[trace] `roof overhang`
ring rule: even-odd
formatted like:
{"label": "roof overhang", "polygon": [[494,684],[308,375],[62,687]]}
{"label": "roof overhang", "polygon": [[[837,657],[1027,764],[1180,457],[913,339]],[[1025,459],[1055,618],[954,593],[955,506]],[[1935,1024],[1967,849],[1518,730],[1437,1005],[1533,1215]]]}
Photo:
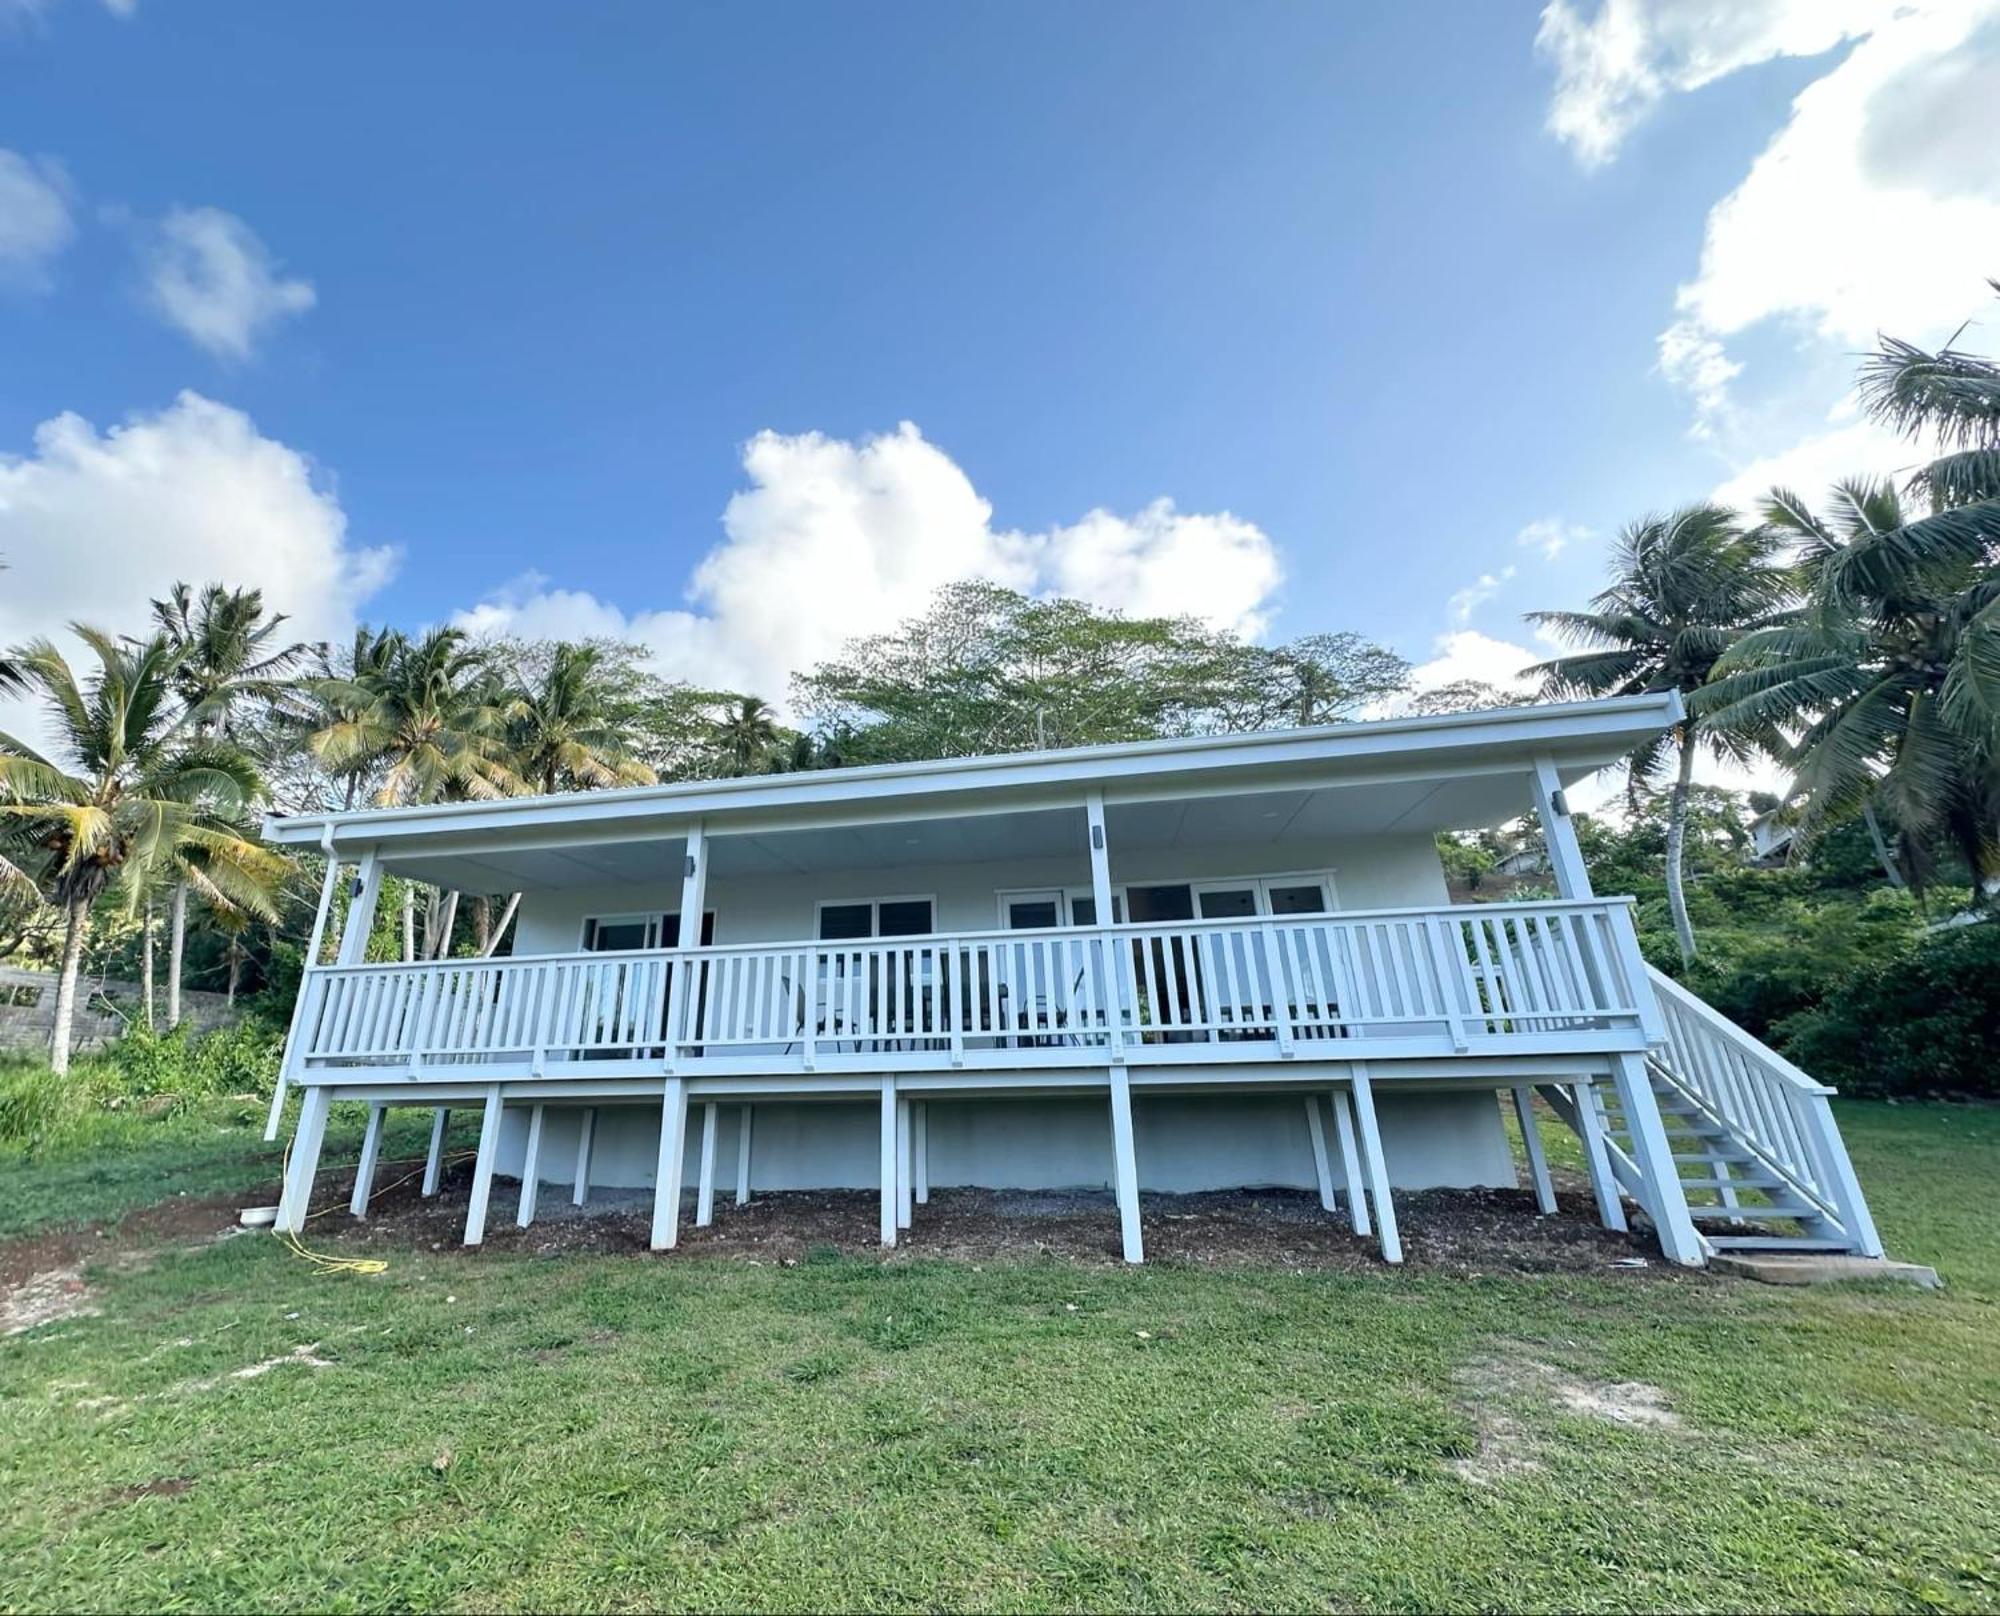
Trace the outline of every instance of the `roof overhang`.
{"label": "roof overhang", "polygon": [[[371,848],[400,862],[416,858],[679,838],[698,820],[710,835],[778,833],[990,814],[1030,814],[1080,806],[1088,792],[1102,792],[1107,807],[1265,793],[1313,793],[1521,774],[1547,756],[1567,786],[1621,759],[1684,715],[1677,692],[1632,697],[1322,726],[1299,730],[1202,737],[467,803],[438,804],[266,819],[265,836],[278,844],[358,854]],[[1510,789],[1434,794],[1433,813],[1456,813],[1459,828],[1504,821],[1521,813],[1524,799]]]}

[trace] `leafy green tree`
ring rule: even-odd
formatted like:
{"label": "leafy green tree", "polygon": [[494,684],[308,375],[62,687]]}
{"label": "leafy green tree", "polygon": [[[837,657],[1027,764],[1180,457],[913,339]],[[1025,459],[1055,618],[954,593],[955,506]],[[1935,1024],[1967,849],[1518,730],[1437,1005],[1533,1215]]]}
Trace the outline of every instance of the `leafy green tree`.
{"label": "leafy green tree", "polygon": [[126,866],[164,868],[176,859],[199,854],[205,881],[237,907],[268,917],[277,912],[269,894],[285,867],[278,855],[237,833],[227,817],[255,800],[259,783],[248,757],[222,739],[192,735],[193,713],[175,699],[174,679],[181,653],[163,636],[126,645],[95,629],[72,625],[99,664],[94,676],[80,683],[54,644],[33,640],[12,653],[23,683],[38,696],[66,756],[61,762],[11,735],[0,734],[0,847],[19,869],[19,854],[29,852],[65,924],[50,1054],[56,1072],[68,1070],[79,967],[94,905]]}
{"label": "leafy green tree", "polygon": [[[1551,630],[1581,650],[1526,670],[1541,681],[1545,699],[1597,698],[1669,690],[1691,695],[1707,681],[1717,662],[1739,636],[1773,621],[1789,600],[1790,583],[1779,563],[1780,540],[1766,527],[1745,528],[1733,511],[1707,503],[1644,518],[1622,532],[1614,554],[1612,582],[1592,600],[1592,610],[1530,612],[1526,620]],[[1635,787],[1673,768],[1665,852],[1666,881],[1679,951],[1684,961],[1694,960],[1698,948],[1688,915],[1682,868],[1687,804],[1697,750],[1702,746],[1741,759],[1771,737],[1753,724],[1738,728],[1690,719],[1640,747],[1628,762]]]}

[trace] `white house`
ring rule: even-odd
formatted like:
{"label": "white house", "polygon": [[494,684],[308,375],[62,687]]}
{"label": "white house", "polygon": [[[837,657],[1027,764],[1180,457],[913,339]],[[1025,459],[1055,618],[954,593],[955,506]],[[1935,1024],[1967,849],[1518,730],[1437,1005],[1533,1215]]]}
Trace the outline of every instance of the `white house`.
{"label": "white house", "polygon": [[[697,1224],[712,1219],[720,1174],[740,1202],[757,1189],[879,1188],[884,1245],[919,1218],[931,1186],[1113,1188],[1128,1260],[1141,1260],[1143,1191],[1286,1185],[1307,1188],[1398,1260],[1395,1189],[1515,1183],[1503,1113],[1540,1091],[1580,1136],[1603,1223],[1624,1229],[1627,1198],[1646,1214],[1668,1258],[1688,1264],[1731,1242],[1880,1253],[1823,1088],[1643,964],[1626,899],[1592,894],[1563,792],[1680,717],[1678,697],[1662,696],[522,799],[271,819],[269,839],[325,852],[329,868],[271,1126],[289,1083],[304,1090],[278,1226],[300,1227],[334,1097],[373,1106],[352,1210],[365,1212],[385,1107],[434,1107],[431,1192],[447,1110],[475,1106],[483,1116],[465,1239],[481,1241],[496,1177],[519,1180],[518,1221],[532,1220],[541,1185],[653,1187],[653,1246],[674,1247],[689,1184]],[[473,893],[521,893],[511,956],[402,964],[362,957],[385,873]],[[1451,906],[1434,835],[1496,826],[1533,807],[1545,832],[1556,901]],[[1545,1211],[1554,1199],[1532,1127],[1528,1168]],[[330,934],[343,870],[354,894],[336,947]]]}

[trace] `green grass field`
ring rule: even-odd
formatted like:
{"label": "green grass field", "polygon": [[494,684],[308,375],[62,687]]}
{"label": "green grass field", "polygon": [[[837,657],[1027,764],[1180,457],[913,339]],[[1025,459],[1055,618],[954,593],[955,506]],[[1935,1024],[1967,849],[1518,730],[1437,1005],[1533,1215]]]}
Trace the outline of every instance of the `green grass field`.
{"label": "green grass field", "polygon": [[[181,1609],[900,1608],[1994,1609],[2000,1601],[2000,1110],[1845,1106],[1841,1116],[1893,1252],[1943,1271],[1945,1294],[1874,1285],[1793,1292],[1714,1278],[1088,1270],[1051,1261],[982,1268],[827,1257],[787,1268],[731,1261],[409,1250],[376,1277],[322,1276],[268,1237],[104,1259],[88,1270],[97,1309],[0,1341],[0,1607]],[[0,1158],[0,1229],[17,1235],[59,1216],[102,1217],[170,1195],[269,1183],[272,1158],[226,1115],[126,1127],[112,1160]]]}

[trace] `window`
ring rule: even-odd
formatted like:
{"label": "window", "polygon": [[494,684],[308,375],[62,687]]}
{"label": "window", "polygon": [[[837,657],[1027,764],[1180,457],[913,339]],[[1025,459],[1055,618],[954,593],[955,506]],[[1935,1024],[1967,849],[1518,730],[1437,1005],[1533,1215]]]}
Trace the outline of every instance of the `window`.
{"label": "window", "polygon": [[[588,952],[615,952],[677,947],[679,943],[680,914],[645,913],[587,917],[583,923],[582,950]],[[716,913],[711,910],[703,914],[701,944],[705,946],[714,943]]]}
{"label": "window", "polygon": [[[1095,896],[1088,888],[1005,890],[998,894],[1000,922],[1003,929],[1014,930],[1060,928],[1065,926],[1088,927],[1097,925]],[[1113,892],[1114,921],[1122,923],[1125,917],[1123,892]]]}
{"label": "window", "polygon": [[817,906],[818,940],[839,941],[878,937],[902,937],[927,935],[933,931],[933,900],[928,897],[908,897],[824,902]]}

